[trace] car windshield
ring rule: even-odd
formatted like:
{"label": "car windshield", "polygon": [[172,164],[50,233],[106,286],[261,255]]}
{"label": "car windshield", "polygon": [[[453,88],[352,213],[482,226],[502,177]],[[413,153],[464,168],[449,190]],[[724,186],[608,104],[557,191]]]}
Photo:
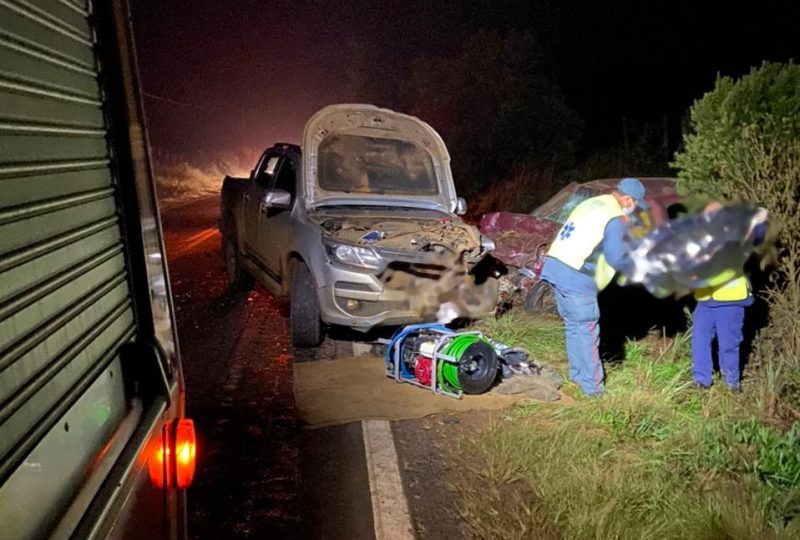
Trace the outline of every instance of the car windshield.
{"label": "car windshield", "polygon": [[410,141],[354,135],[337,134],[328,137],[322,141],[319,147],[319,185],[323,190],[353,193],[420,195],[439,195],[439,187],[431,157],[425,149]]}
{"label": "car windshield", "polygon": [[593,189],[582,186],[570,186],[555,195],[555,196],[532,212],[532,216],[548,219],[563,225],[574,208],[581,202],[597,194]]}

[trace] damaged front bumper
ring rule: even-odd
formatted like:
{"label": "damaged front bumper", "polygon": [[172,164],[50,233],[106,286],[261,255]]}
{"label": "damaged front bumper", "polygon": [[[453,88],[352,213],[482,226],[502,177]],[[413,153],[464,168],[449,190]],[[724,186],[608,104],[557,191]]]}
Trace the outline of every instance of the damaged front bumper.
{"label": "damaged front bumper", "polygon": [[442,259],[398,256],[378,270],[365,271],[330,262],[324,270],[328,275],[321,281],[332,285],[321,289],[319,297],[322,318],[326,323],[340,325],[366,331],[376,326],[407,324],[419,322],[449,322],[454,318],[477,318],[492,313],[496,306],[498,291],[498,283],[496,279],[482,270],[480,263],[467,270],[465,263],[446,264]]}

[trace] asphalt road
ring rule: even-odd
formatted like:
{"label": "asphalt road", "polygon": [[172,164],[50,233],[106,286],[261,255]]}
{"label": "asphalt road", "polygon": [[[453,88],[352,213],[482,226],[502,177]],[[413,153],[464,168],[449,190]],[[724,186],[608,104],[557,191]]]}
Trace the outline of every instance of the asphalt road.
{"label": "asphalt road", "polygon": [[[287,309],[258,284],[248,293],[230,294],[220,259],[220,236],[217,230],[218,198],[206,198],[163,211],[163,225],[187,390],[187,414],[196,421],[200,447],[196,480],[188,495],[190,534],[195,538],[373,538],[370,498],[361,432],[358,424],[320,430],[304,430],[298,425],[293,394],[292,365],[296,355],[289,344]],[[352,344],[328,339],[318,350],[300,352],[301,360],[310,361],[352,353]]]}
{"label": "asphalt road", "polygon": [[190,531],[195,538],[293,537],[300,521],[299,500],[298,440],[291,381],[291,355],[287,337],[287,329],[280,305],[265,291],[257,287],[246,294],[235,295],[228,292],[219,254],[220,238],[216,226],[218,199],[210,198],[163,212],[163,226],[187,391],[187,415],[194,419],[198,429],[199,458],[196,479],[188,495]]}
{"label": "asphalt road", "polygon": [[[298,422],[293,393],[293,362],[316,361],[352,355],[352,342],[328,338],[317,350],[295,351],[289,344],[287,308],[258,284],[248,293],[231,294],[228,289],[220,254],[220,237],[216,227],[220,202],[213,196],[161,211],[187,391],[187,415],[195,420],[198,431],[198,468],[193,486],[188,492],[190,535],[198,539],[258,538],[375,539],[377,530],[390,531],[383,538],[399,538],[391,530],[391,516],[374,519],[372,509],[381,503],[376,494],[374,473],[386,464],[370,465],[363,422],[320,429],[307,429]],[[440,430],[456,428],[460,421],[456,418],[385,423],[397,468],[396,475],[401,498],[408,500],[408,520],[417,538],[458,537],[458,517],[442,479],[442,468],[435,464],[445,460],[440,441],[450,435]],[[391,514],[395,503],[383,501]]]}

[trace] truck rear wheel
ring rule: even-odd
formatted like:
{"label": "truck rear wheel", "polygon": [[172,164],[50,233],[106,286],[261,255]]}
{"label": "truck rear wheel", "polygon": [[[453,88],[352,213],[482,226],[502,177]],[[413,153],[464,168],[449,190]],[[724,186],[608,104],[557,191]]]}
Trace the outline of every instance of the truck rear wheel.
{"label": "truck rear wheel", "polygon": [[249,290],[253,284],[253,278],[241,267],[240,260],[235,238],[229,236],[225,236],[223,242],[223,249],[225,269],[229,284],[230,289],[237,291],[242,291]]}
{"label": "truck rear wheel", "polygon": [[316,286],[311,272],[304,263],[298,262],[294,267],[290,303],[290,323],[291,337],[293,346],[300,348],[309,348],[318,346],[321,342],[323,337],[319,303]]}

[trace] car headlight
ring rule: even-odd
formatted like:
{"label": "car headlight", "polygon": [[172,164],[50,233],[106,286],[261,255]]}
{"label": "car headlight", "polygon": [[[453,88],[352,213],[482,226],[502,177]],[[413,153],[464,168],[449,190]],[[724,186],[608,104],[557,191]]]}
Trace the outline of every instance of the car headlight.
{"label": "car headlight", "polygon": [[365,269],[376,270],[380,269],[383,265],[383,261],[379,255],[372,249],[347,244],[343,244],[332,242],[326,242],[325,245],[328,256],[334,261],[338,263]]}

